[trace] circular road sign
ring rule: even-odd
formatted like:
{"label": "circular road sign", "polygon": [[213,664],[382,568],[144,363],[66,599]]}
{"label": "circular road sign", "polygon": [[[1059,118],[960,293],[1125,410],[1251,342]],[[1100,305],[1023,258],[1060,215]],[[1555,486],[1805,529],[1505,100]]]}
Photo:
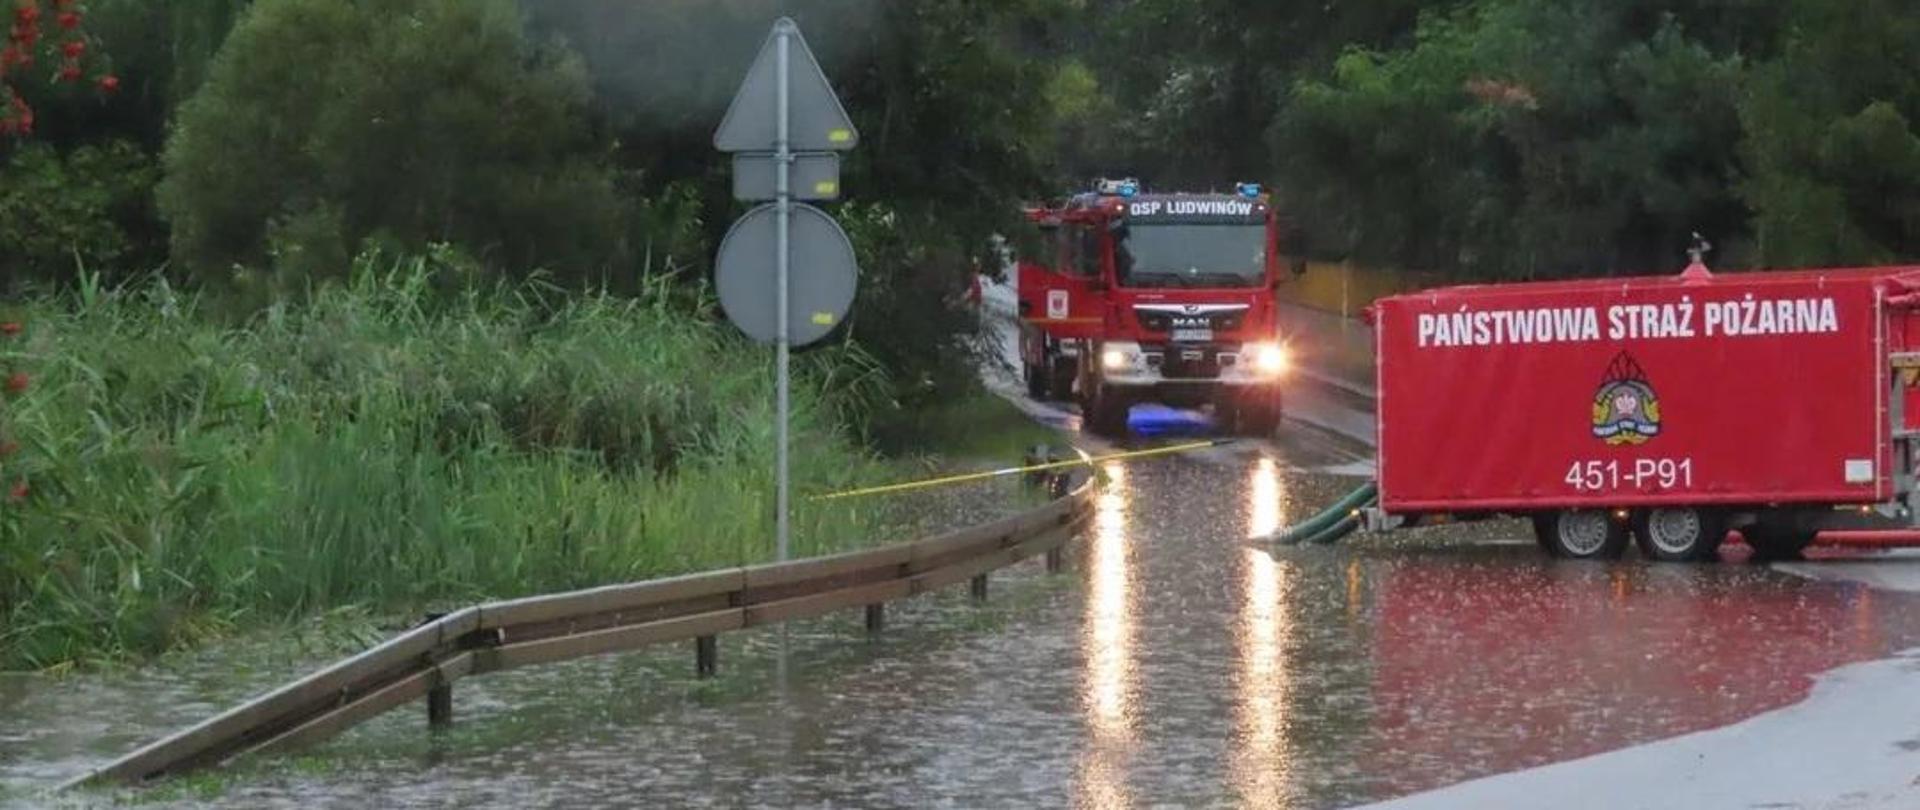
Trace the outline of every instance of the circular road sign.
{"label": "circular road sign", "polygon": [[[790,345],[804,346],[825,337],[847,317],[860,271],[853,258],[853,245],[838,222],[816,207],[795,203],[788,235],[787,336]],[[771,344],[779,333],[774,256],[780,214],[772,202],[747,212],[727,233],[727,238],[720,243],[720,258],[713,275],[727,319],[754,340]]]}

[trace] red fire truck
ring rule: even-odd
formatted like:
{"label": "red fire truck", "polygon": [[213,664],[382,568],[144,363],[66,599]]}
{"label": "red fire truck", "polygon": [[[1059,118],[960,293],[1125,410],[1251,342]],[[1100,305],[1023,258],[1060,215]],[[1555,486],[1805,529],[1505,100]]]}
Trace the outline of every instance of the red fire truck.
{"label": "red fire truck", "polygon": [[1498,514],[1531,517],[1543,548],[1566,557],[1616,557],[1632,537],[1648,557],[1667,560],[1707,559],[1734,528],[1763,556],[1795,556],[1823,531],[1914,528],[1913,496],[1920,425],[1920,266],[1713,274],[1697,261],[1680,275],[1436,289],[1382,299],[1372,309],[1378,358],[1378,508],[1368,514],[1376,529],[1439,515],[1477,517]]}
{"label": "red fire truck", "polygon": [[1232,194],[1143,193],[1135,180],[1101,181],[1094,191],[1074,196],[1060,205],[1029,210],[1029,219],[1043,231],[1041,256],[1021,260],[1017,269],[1023,369],[1030,394],[1037,398],[1078,399],[1089,430],[1106,435],[1124,435],[1131,405],[1153,401],[1178,406],[1213,405],[1217,423],[1243,434],[1271,435],[1283,414],[1280,384],[1291,362],[1278,327],[1273,291],[1282,279],[1280,222],[1268,197],[1254,184],[1240,184]]}

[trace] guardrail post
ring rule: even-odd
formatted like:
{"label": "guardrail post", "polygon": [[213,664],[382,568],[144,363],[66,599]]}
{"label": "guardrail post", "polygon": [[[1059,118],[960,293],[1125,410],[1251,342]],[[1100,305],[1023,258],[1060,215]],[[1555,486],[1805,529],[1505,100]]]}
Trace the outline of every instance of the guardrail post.
{"label": "guardrail post", "polygon": [[1057,546],[1048,550],[1045,555],[1045,569],[1048,574],[1060,574],[1064,569],[1064,551],[1062,547]]}
{"label": "guardrail post", "polygon": [[709,635],[696,637],[696,674],[698,678],[711,678],[717,674],[717,661],[718,653],[716,636]]}
{"label": "guardrail post", "polygon": [[438,730],[450,727],[453,721],[452,685],[443,683],[430,688],[427,695],[428,724],[430,729]]}
{"label": "guardrail post", "polygon": [[[1022,460],[1022,467],[1032,467],[1052,462],[1048,446],[1044,444],[1036,444],[1029,448]],[[1045,486],[1049,476],[1046,471],[1029,471],[1023,476],[1024,484],[1030,489],[1039,489]]]}
{"label": "guardrail post", "polygon": [[885,606],[881,603],[865,605],[865,624],[867,632],[871,635],[878,635],[884,628]]}
{"label": "guardrail post", "polygon": [[970,593],[973,600],[977,602],[984,602],[988,596],[988,574],[981,574],[972,578],[970,585]]}

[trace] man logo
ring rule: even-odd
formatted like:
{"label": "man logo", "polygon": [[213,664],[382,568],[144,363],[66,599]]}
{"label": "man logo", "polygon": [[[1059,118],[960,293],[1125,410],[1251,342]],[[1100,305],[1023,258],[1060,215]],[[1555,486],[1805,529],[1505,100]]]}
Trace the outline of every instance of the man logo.
{"label": "man logo", "polygon": [[1610,445],[1640,445],[1659,434],[1661,427],[1661,414],[1658,400],[1643,370],[1629,353],[1622,351],[1612,360],[1592,402],[1592,434]]}

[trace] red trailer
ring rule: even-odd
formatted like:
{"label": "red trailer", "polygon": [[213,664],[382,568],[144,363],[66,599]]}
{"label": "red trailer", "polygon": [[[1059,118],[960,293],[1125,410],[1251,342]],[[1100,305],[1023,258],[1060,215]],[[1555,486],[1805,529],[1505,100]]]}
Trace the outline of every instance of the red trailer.
{"label": "red trailer", "polygon": [[1530,516],[1544,549],[1569,557],[1617,557],[1631,535],[1648,556],[1676,561],[1709,557],[1730,529],[1739,529],[1761,555],[1795,555],[1822,529],[1912,528],[1913,442],[1920,434],[1920,266],[1712,274],[1697,262],[1681,275],[1445,288],[1381,299],[1372,310],[1377,344],[1379,491],[1376,528],[1440,516]]}

